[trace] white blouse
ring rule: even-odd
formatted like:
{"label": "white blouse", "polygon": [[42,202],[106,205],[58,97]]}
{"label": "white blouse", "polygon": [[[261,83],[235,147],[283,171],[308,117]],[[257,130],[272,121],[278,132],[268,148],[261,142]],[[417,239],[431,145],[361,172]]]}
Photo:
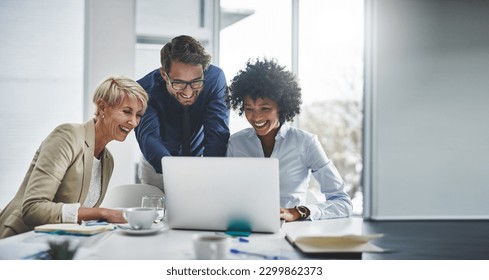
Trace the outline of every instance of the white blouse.
{"label": "white blouse", "polygon": [[[351,199],[345,190],[345,184],[333,163],[326,155],[316,135],[296,128],[284,123],[276,135],[274,148],[270,158],[279,158],[280,199],[281,207],[291,208],[297,205],[305,205],[310,211],[310,219],[315,220],[331,218],[347,217],[351,215],[352,209]],[[235,133],[230,137],[227,152],[227,157],[264,157],[261,143],[254,129],[250,127]],[[306,204],[306,195],[311,173],[320,185],[320,189],[326,201],[315,204]]]}
{"label": "white blouse", "polygon": [[[89,188],[87,196],[83,204],[83,208],[91,208],[95,206],[100,197],[101,193],[102,167],[102,162],[96,158],[94,158],[92,168],[92,174]],[[80,203],[73,203],[71,204],[64,204],[62,208],[62,223],[78,223],[78,210],[80,207]]]}

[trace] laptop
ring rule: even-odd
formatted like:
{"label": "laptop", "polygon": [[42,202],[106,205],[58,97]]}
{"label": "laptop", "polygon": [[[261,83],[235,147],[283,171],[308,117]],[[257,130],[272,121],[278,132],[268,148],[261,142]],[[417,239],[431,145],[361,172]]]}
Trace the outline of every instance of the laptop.
{"label": "laptop", "polygon": [[278,159],[272,158],[207,157],[162,157],[162,162],[164,187],[166,198],[166,214],[169,227],[173,229],[207,230],[212,231],[243,231],[269,233],[277,233],[281,228],[279,193],[279,164]]}

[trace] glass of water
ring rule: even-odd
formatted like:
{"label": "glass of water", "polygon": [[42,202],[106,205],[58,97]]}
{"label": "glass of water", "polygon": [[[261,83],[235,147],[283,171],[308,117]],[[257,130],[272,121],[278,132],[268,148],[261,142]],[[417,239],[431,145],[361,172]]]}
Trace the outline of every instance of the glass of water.
{"label": "glass of water", "polygon": [[157,210],[158,215],[154,223],[158,223],[162,221],[164,217],[165,213],[165,197],[161,195],[147,195],[149,196],[145,196],[142,198],[141,207],[148,208],[153,208]]}

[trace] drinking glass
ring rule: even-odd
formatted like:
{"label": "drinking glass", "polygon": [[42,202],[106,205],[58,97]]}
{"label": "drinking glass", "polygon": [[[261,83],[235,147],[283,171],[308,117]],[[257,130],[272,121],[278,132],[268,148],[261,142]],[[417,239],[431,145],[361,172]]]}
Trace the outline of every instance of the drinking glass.
{"label": "drinking glass", "polygon": [[149,208],[153,208],[157,210],[158,215],[154,223],[158,223],[162,221],[164,217],[165,213],[165,197],[161,195],[147,195],[149,196],[145,196],[142,198],[141,207]]}

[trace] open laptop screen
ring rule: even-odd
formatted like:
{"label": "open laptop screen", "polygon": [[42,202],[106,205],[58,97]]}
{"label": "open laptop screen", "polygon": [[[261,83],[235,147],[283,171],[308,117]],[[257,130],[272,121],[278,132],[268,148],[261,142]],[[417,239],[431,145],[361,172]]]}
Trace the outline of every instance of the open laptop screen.
{"label": "open laptop screen", "polygon": [[222,231],[230,230],[230,226],[238,224],[249,226],[252,232],[267,232],[272,233],[280,230],[279,182],[279,164],[276,158],[205,157],[162,157],[164,187],[166,196],[166,210],[169,227],[176,229],[211,230]]}

